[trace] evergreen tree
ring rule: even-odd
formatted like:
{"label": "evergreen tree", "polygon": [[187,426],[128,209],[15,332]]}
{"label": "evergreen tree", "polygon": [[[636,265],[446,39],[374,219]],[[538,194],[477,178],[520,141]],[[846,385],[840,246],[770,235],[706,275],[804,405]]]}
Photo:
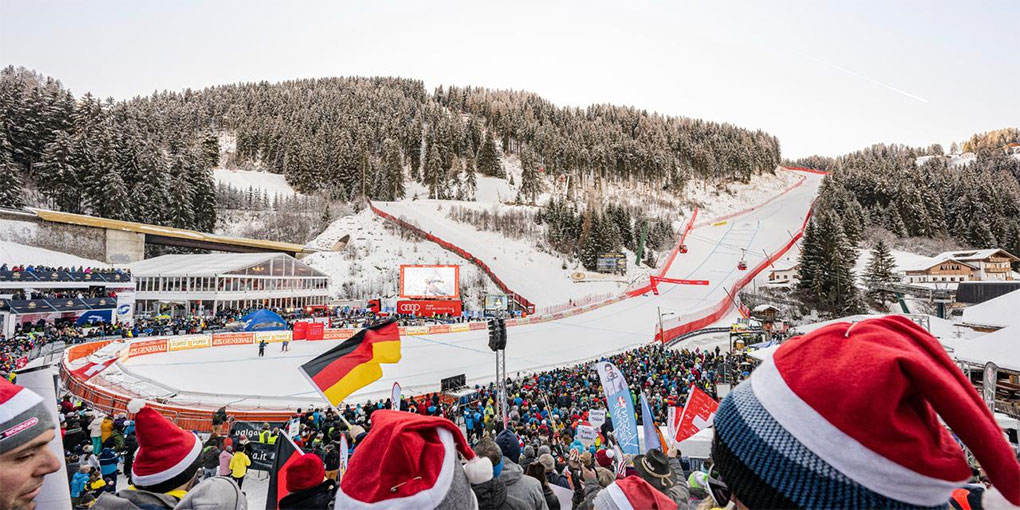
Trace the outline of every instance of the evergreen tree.
{"label": "evergreen tree", "polygon": [[92,206],[92,214],[105,218],[120,220],[125,220],[130,218],[128,203],[129,197],[126,185],[117,169],[111,169],[103,173],[100,180],[102,192],[101,199],[97,200]]}
{"label": "evergreen tree", "polygon": [[887,302],[895,299],[895,294],[890,291],[877,288],[879,286],[897,283],[898,279],[894,272],[895,260],[888,247],[882,240],[878,240],[872,250],[870,260],[864,271],[863,278],[869,288],[868,297],[883,306]]}
{"label": "evergreen tree", "polygon": [[21,181],[19,177],[18,172],[5,142],[5,133],[0,129],[0,207],[19,208],[24,206],[22,196],[23,191]]}
{"label": "evergreen tree", "polygon": [[428,151],[428,155],[423,172],[424,184],[429,188],[429,198],[442,198],[445,190],[443,189],[445,172],[443,168],[440,154],[436,144],[430,144]]}
{"label": "evergreen tree", "polygon": [[465,175],[463,183],[464,195],[464,200],[475,200],[475,196],[477,188],[477,179],[474,160],[469,158],[466,165],[465,171]]}
{"label": "evergreen tree", "polygon": [[207,168],[214,168],[219,166],[220,160],[220,153],[219,140],[215,133],[211,130],[207,130],[204,135],[202,141],[202,164]]}
{"label": "evergreen tree", "polygon": [[539,163],[536,159],[536,157],[530,150],[522,151],[521,157],[522,173],[518,201],[522,202],[526,202],[533,205],[535,203],[537,196],[541,191],[541,183],[538,168]]}
{"label": "evergreen tree", "polygon": [[505,173],[502,168],[499,151],[496,146],[491,130],[486,132],[485,139],[479,152],[477,164],[478,170],[484,175],[498,177],[502,178],[506,177]]}
{"label": "evergreen tree", "polygon": [[381,173],[387,176],[386,181],[387,185],[385,190],[381,190],[384,200],[397,200],[403,198],[405,194],[403,167],[403,162],[398,143],[390,138],[383,141],[383,169]]}
{"label": "evergreen tree", "polygon": [[856,250],[846,237],[839,217],[832,213],[825,213],[809,224],[805,232],[799,270],[800,278],[798,288],[807,303],[821,311],[838,316],[842,316],[860,312],[863,308],[856,285],[853,270],[856,259]]}

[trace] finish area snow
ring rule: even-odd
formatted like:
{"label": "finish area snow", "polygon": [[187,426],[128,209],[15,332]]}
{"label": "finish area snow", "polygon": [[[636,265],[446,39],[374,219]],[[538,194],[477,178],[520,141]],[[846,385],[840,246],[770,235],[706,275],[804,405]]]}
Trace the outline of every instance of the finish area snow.
{"label": "finish area snow", "polygon": [[[745,273],[736,267],[746,249],[747,266],[751,268],[788,243],[793,233],[800,229],[822,177],[806,174],[804,183],[765,205],[721,223],[696,228],[687,239],[688,252],[677,256],[666,277],[710,280],[710,286],[660,285],[660,295],[637,296],[569,318],[509,328],[506,353],[508,374],[517,374],[594,358],[649,343],[657,328],[660,308],[667,320],[715,305],[725,298],[726,292]],[[308,384],[295,369],[299,364],[337,344],[331,341],[318,342],[292,342],[290,353],[280,353],[278,344],[270,344],[265,358],[258,359],[255,346],[223,347],[150,355],[127,361],[125,367],[138,376],[148,378],[161,385],[186,390],[177,399],[225,403],[241,406],[258,405],[263,396],[275,400],[292,400],[297,407],[312,397]],[[383,378],[352,394],[351,401],[385,398],[395,380],[410,394],[438,390],[441,378],[463,374],[469,383],[491,380],[494,356],[487,346],[487,331],[403,337],[401,362],[382,365]],[[115,366],[99,377],[116,379],[121,371]],[[207,394],[193,397],[185,394],[188,390]]]}

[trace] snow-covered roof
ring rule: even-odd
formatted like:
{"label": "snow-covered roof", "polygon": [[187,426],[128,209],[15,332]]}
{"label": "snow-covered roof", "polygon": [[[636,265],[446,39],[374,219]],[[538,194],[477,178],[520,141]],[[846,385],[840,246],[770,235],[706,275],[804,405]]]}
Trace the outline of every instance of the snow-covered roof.
{"label": "snow-covered roof", "polygon": [[934,258],[951,258],[960,261],[976,261],[986,259],[1000,253],[1005,256],[1014,260],[1020,260],[1015,256],[999,248],[988,248],[990,249],[972,250],[962,250],[947,252],[943,252]]}
{"label": "snow-covered roof", "polygon": [[760,312],[772,309],[778,310],[778,308],[772,305],[768,304],[762,304],[756,306],[751,310],[754,312]]}
{"label": "snow-covered roof", "polygon": [[952,256],[947,252],[925,260],[921,260],[904,266],[900,269],[903,271],[925,271],[935,266],[948,261],[952,261],[968,267],[972,269],[978,269],[978,267],[974,265]]}
{"label": "snow-covered roof", "polygon": [[[970,324],[1003,328],[1011,326],[1020,326],[1020,294],[1020,290],[1015,290],[963,310],[963,322]],[[1020,330],[1016,330],[1015,334],[1020,334]]]}
{"label": "snow-covered roof", "polygon": [[[302,267],[301,272],[309,272],[303,276],[324,276],[323,274],[286,254],[271,252],[261,253],[189,254],[165,255],[141,261],[128,265],[133,275],[137,277],[156,276],[216,276],[267,263],[274,260],[293,260],[294,267]],[[286,276],[292,276],[293,272],[287,271]],[[269,270],[265,269],[266,276],[271,274]]]}
{"label": "snow-covered roof", "polygon": [[781,267],[783,266],[775,267],[773,268],[773,272],[781,272],[786,271],[795,270],[799,269],[800,264],[799,263],[788,267]]}
{"label": "snow-covered roof", "polygon": [[21,265],[68,266],[105,267],[111,266],[103,262],[56,251],[21,244],[9,241],[0,241],[0,264],[6,264],[10,266]]}
{"label": "snow-covered roof", "polygon": [[959,360],[982,365],[990,361],[1002,368],[1014,371],[1020,371],[1020,326],[1014,326],[999,330],[965,342],[961,342],[956,345],[953,357]]}

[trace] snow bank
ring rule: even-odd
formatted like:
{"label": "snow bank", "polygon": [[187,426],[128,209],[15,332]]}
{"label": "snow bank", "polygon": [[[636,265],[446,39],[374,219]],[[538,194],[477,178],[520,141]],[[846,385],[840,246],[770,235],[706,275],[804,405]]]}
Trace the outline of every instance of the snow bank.
{"label": "snow bank", "polygon": [[73,255],[41,248],[34,247],[8,241],[0,241],[0,264],[5,263],[9,266],[22,264],[29,265],[64,266],[110,267],[110,265],[100,261],[80,257]]}
{"label": "snow bank", "polygon": [[963,312],[963,321],[967,323],[1002,328],[1013,326],[1020,326],[1020,316],[1018,312],[1020,308],[1020,291],[1013,291],[990,300],[966,308]]}
{"label": "snow bank", "polygon": [[250,188],[260,191],[265,191],[270,198],[276,195],[283,197],[288,197],[299,194],[287,183],[283,175],[261,171],[239,170],[234,170],[222,168],[215,168],[212,173],[217,184],[228,185],[240,190],[246,190]]}

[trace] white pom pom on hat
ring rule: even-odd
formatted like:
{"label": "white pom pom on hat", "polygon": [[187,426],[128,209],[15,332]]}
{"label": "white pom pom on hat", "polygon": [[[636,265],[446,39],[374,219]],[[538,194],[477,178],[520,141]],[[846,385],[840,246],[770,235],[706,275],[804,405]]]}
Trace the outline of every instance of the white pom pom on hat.
{"label": "white pom pom on hat", "polygon": [[146,405],[146,401],[142,399],[137,399],[132,399],[128,404],[127,407],[128,412],[132,414],[136,414]]}
{"label": "white pom pom on hat", "polygon": [[494,475],[492,461],[487,457],[477,456],[464,464],[464,469],[470,483],[474,485],[484,483],[492,479]]}

